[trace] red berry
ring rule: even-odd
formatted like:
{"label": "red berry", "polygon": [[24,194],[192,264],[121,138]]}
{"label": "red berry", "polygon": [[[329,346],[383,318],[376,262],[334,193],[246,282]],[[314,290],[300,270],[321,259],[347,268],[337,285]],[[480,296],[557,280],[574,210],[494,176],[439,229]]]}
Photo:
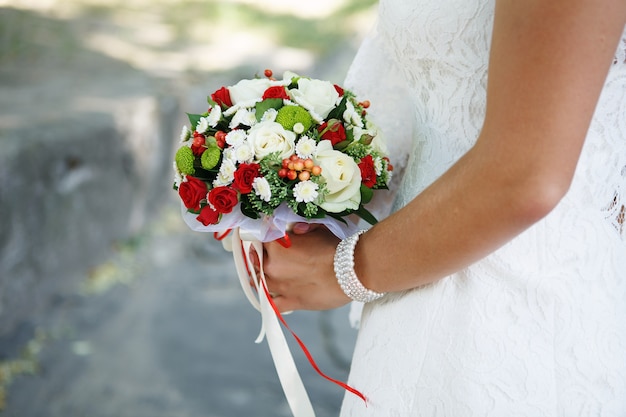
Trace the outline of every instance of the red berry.
{"label": "red berry", "polygon": [[205,144],[205,140],[204,136],[200,135],[196,135],[198,136],[194,136],[193,143],[193,145],[197,146],[201,146]]}
{"label": "red berry", "polygon": [[299,160],[299,158],[296,154],[292,154],[290,157],[290,160],[295,162],[295,161]]}
{"label": "red berry", "polygon": [[293,163],[294,167],[293,169],[297,171],[303,171],[304,167],[304,162],[300,160],[297,161]]}
{"label": "red berry", "polygon": [[369,100],[366,100],[360,103],[362,107],[366,109],[370,107],[370,103],[371,104]]}
{"label": "red berry", "polygon": [[288,168],[289,163],[289,159],[283,159],[282,162],[282,168]]}
{"label": "red berry", "polygon": [[280,178],[284,178],[287,177],[289,170],[285,168],[283,168],[278,171],[278,175]]}
{"label": "red berry", "polygon": [[310,179],[310,175],[312,175],[307,171],[303,171],[298,174],[298,179],[301,181],[306,181]]}
{"label": "red berry", "polygon": [[312,166],[311,173],[313,175],[318,176],[320,175],[322,170],[320,166],[314,166],[313,168]]}
{"label": "red berry", "polygon": [[218,141],[220,140],[225,141],[226,135],[228,135],[224,132],[222,131],[218,131],[215,133],[215,137]]}
{"label": "red berry", "polygon": [[224,148],[226,144],[225,140],[221,140],[216,138],[216,142],[217,146],[221,149],[225,149]]}
{"label": "red berry", "polygon": [[268,69],[267,68],[264,72],[264,75],[268,78],[272,77],[273,73],[272,70]]}
{"label": "red berry", "polygon": [[295,180],[297,178],[298,174],[297,172],[293,170],[289,170],[287,176],[288,179],[291,180]]}
{"label": "red berry", "polygon": [[306,159],[305,159],[303,163],[304,163],[304,168],[308,170],[310,170],[313,168],[314,164],[313,160],[309,158],[308,158]]}

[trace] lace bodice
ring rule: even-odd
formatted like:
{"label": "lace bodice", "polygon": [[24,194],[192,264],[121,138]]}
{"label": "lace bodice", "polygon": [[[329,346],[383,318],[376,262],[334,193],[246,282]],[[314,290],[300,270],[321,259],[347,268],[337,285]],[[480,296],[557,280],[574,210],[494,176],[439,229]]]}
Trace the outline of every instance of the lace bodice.
{"label": "lace bodice", "polygon": [[[432,285],[370,303],[364,309],[349,382],[371,398],[368,408],[346,396],[341,416],[444,416],[448,417],[523,416],[545,417],[584,416],[626,416],[626,231],[626,30],[617,50],[569,192],[551,214],[499,250],[471,266]],[[392,158],[397,169],[394,209],[405,205],[451,166],[473,145],[481,129],[485,107],[487,64],[495,0],[381,0],[378,26],[361,47],[345,83],[348,88],[371,100],[370,115],[386,134]]]}
{"label": "lace bodice", "polygon": [[[380,3],[380,18],[376,31],[366,42],[345,82],[362,95],[372,96],[372,115],[388,134],[392,154],[402,170],[409,158],[413,160],[406,175],[395,176],[409,178],[395,206],[402,206],[438,177],[472,146],[480,131],[485,105],[487,61],[492,23],[493,1],[440,0],[436,8],[425,7],[424,2],[405,2],[401,0],[388,0]],[[598,209],[604,211],[606,218],[623,237],[626,196],[626,156],[623,143],[626,139],[626,29],[614,60],[590,133],[569,198],[578,198],[582,203],[593,201]],[[381,61],[385,64],[372,70],[372,63]]]}

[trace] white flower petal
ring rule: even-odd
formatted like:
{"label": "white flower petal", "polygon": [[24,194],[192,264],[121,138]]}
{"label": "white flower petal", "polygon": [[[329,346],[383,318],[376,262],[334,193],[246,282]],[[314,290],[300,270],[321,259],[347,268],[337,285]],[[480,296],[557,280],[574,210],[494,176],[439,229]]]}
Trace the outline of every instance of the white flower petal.
{"label": "white flower petal", "polygon": [[318,196],[318,191],[319,185],[309,180],[299,182],[295,185],[293,190],[296,201],[299,202],[309,203],[315,201]]}
{"label": "white flower petal", "polygon": [[256,195],[260,197],[264,201],[269,202],[271,198],[271,189],[269,183],[266,178],[262,177],[256,177],[253,181],[252,185]]}

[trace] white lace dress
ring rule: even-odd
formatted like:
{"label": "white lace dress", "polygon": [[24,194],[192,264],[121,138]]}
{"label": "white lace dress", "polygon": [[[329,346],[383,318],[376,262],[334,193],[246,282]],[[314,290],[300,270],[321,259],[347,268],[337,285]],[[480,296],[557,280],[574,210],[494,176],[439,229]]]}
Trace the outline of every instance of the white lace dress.
{"label": "white lace dress", "polygon": [[[624,220],[626,197],[626,32],[617,52],[570,191],[551,214],[498,251],[466,269],[429,286],[401,294],[394,294],[364,307],[349,383],[370,398],[367,407],[355,396],[347,393],[341,415],[354,417],[433,416],[459,417],[626,416],[626,234]],[[401,207],[431,183],[472,146],[479,132],[484,111],[487,61],[495,0],[381,0],[379,25],[360,49],[345,85],[372,102],[370,114],[384,128],[397,164],[406,168],[394,206]],[[400,159],[408,149],[409,157],[405,165]]]}

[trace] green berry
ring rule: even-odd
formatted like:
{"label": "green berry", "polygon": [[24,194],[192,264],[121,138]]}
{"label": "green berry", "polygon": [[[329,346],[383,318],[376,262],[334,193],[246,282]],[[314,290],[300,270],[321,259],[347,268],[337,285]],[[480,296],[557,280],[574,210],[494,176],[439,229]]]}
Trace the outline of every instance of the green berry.
{"label": "green berry", "polygon": [[303,132],[307,132],[313,123],[313,119],[307,110],[300,106],[294,105],[288,105],[279,109],[276,118],[276,122],[282,125],[287,130],[293,130],[294,125],[298,123],[302,124],[304,128]]}
{"label": "green berry", "polygon": [[201,164],[204,169],[209,170],[213,169],[218,163],[221,155],[221,152],[218,146],[212,145],[207,148],[201,155]]}
{"label": "green berry", "polygon": [[188,175],[192,175],[195,173],[194,164],[194,156],[190,147],[183,146],[176,151],[175,160],[177,166],[181,173]]}

